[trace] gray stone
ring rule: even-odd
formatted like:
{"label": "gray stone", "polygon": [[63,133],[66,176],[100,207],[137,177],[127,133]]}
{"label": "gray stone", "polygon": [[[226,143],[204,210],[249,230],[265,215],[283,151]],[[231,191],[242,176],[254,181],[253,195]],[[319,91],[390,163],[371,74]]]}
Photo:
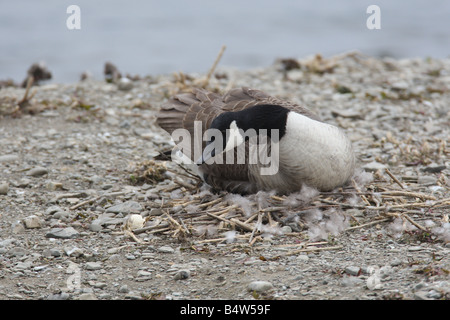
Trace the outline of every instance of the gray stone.
{"label": "gray stone", "polygon": [[439,299],[443,296],[442,295],[439,291],[433,289],[429,291],[426,295],[428,298],[435,299]]}
{"label": "gray stone", "polygon": [[128,293],[130,291],[127,285],[122,285],[118,290],[119,293]]}
{"label": "gray stone", "polygon": [[32,264],[31,262],[27,261],[25,262],[18,262],[14,268],[15,271],[22,271],[30,268]]}
{"label": "gray stone", "polygon": [[58,189],[63,189],[63,187],[62,183],[54,181],[49,181],[46,185],[47,190],[54,191]]}
{"label": "gray stone", "polygon": [[38,217],[34,215],[27,217],[24,220],[25,227],[28,229],[39,228],[41,228],[43,223],[42,224],[42,220]]}
{"label": "gray stone", "polygon": [[349,266],[347,267],[346,267],[344,271],[348,274],[354,276],[358,276],[361,270],[361,268],[356,266]]}
{"label": "gray stone", "polygon": [[308,255],[305,254],[301,254],[297,256],[296,259],[297,261],[306,263],[307,261],[308,263],[309,259]]}
{"label": "gray stone", "polygon": [[21,233],[25,231],[25,227],[22,221],[14,221],[11,226],[11,230],[13,234],[17,234]]}
{"label": "gray stone", "polygon": [[16,257],[22,257],[28,254],[27,250],[25,248],[19,247],[14,247],[16,248],[12,248],[9,252],[10,255]]}
{"label": "gray stone", "polygon": [[77,299],[78,300],[98,300],[96,296],[94,295],[96,294],[90,293],[83,293],[85,294],[81,294]]}
{"label": "gray stone", "polygon": [[53,214],[53,218],[56,219],[62,220],[64,221],[68,219],[69,217],[69,213],[63,210],[59,210],[61,211],[58,211]]}
{"label": "gray stone", "polygon": [[352,287],[360,285],[364,283],[363,280],[357,277],[349,276],[344,276],[341,281],[341,285],[345,287]]}
{"label": "gray stone", "polygon": [[57,249],[52,248],[52,249],[49,250],[50,255],[54,257],[60,257],[61,255],[61,251]]}
{"label": "gray stone", "polygon": [[23,178],[19,180],[17,184],[17,187],[21,188],[25,188],[29,186],[32,182],[32,180],[28,178]]}
{"label": "gray stone", "polygon": [[7,195],[7,194],[9,190],[9,184],[7,182],[4,182],[0,183],[0,195]]}
{"label": "gray stone", "polygon": [[67,256],[75,257],[79,257],[83,255],[83,250],[77,247],[67,247],[63,249],[65,250],[64,251]]}
{"label": "gray stone", "polygon": [[48,208],[45,212],[46,214],[50,214],[50,215],[55,213],[59,211],[63,211],[63,209],[58,206],[52,206]]}
{"label": "gray stone", "polygon": [[390,266],[392,266],[392,267],[401,265],[403,263],[402,260],[398,259],[395,259],[390,262]]}
{"label": "gray stone", "polygon": [[190,276],[190,271],[188,270],[181,270],[177,272],[174,277],[175,280],[181,280],[188,279]]}
{"label": "gray stone", "polygon": [[152,208],[150,211],[149,215],[152,216],[159,216],[163,214],[163,213],[162,209],[158,208]]}
{"label": "gray stone", "polygon": [[418,291],[414,293],[414,298],[417,300],[433,300],[427,296],[428,292],[424,291]]}
{"label": "gray stone", "polygon": [[175,250],[169,246],[160,246],[162,247],[158,248],[158,251],[162,253],[174,253]]}
{"label": "gray stone", "polygon": [[378,162],[375,161],[368,163],[361,167],[367,171],[374,171],[383,170],[387,168],[387,166]]}
{"label": "gray stone", "polygon": [[[91,225],[101,225],[99,226],[112,225],[123,224],[125,219],[126,218],[115,218],[115,213],[109,212],[111,213],[105,213],[101,214],[98,218],[93,221],[92,221]],[[94,230],[90,229],[93,231],[95,230],[99,231],[101,230],[97,230],[98,228],[93,226]]]}
{"label": "gray stone", "polygon": [[92,285],[94,288],[99,289],[103,289],[107,287],[107,283],[103,282],[93,282]]}
{"label": "gray stone", "polygon": [[133,201],[129,201],[110,207],[105,211],[108,213],[122,213],[126,214],[133,213],[140,213],[143,209],[141,205],[137,202]]}
{"label": "gray stone", "polygon": [[137,273],[137,277],[141,277],[140,278],[144,277],[146,278],[151,277],[151,272],[150,272],[143,270],[139,270]]}
{"label": "gray stone", "polygon": [[102,230],[103,229],[102,225],[97,222],[94,222],[89,225],[89,229],[94,232],[98,232]]}
{"label": "gray stone", "polygon": [[71,297],[70,296],[68,293],[62,292],[60,293],[48,295],[47,300],[67,300]]}
{"label": "gray stone", "polygon": [[141,295],[140,297],[140,294],[136,292],[130,292],[125,295],[125,299],[134,300],[141,300],[143,299]]}
{"label": "gray stone", "polygon": [[86,270],[88,270],[93,271],[98,270],[102,268],[102,264],[99,262],[87,262],[85,265]]}
{"label": "gray stone", "polygon": [[49,266],[47,265],[43,265],[39,266],[35,266],[33,269],[33,271],[41,271],[47,268]]}
{"label": "gray stone", "polygon": [[120,90],[127,91],[133,88],[133,82],[129,79],[125,77],[123,77],[119,79],[118,84],[118,89]]}
{"label": "gray stone", "polygon": [[437,184],[437,178],[433,176],[419,176],[418,179],[418,183],[422,185],[433,185]]}
{"label": "gray stone", "polygon": [[77,231],[72,227],[69,227],[65,228],[54,228],[49,231],[46,235],[47,238],[56,238],[69,239],[76,238],[79,236],[79,232]]}
{"label": "gray stone", "polygon": [[266,281],[254,281],[247,285],[248,292],[249,291],[264,292],[272,289],[273,287],[273,286],[270,282]]}
{"label": "gray stone", "polygon": [[394,269],[390,266],[387,265],[380,268],[380,275],[383,279],[388,277],[394,273]]}
{"label": "gray stone", "polygon": [[28,173],[28,175],[32,176],[37,177],[44,175],[48,173],[48,170],[46,168],[42,167],[34,167],[36,168],[32,168]]}
{"label": "gray stone", "polygon": [[16,155],[12,154],[7,154],[9,155],[4,155],[0,156],[0,163],[4,163],[17,161],[20,158]]}
{"label": "gray stone", "polygon": [[16,239],[12,238],[9,238],[5,239],[1,241],[0,242],[0,247],[7,247],[15,243],[16,243]]}
{"label": "gray stone", "polygon": [[419,246],[410,246],[409,248],[408,246],[408,251],[412,252],[416,251],[420,251],[424,249],[423,247]]}

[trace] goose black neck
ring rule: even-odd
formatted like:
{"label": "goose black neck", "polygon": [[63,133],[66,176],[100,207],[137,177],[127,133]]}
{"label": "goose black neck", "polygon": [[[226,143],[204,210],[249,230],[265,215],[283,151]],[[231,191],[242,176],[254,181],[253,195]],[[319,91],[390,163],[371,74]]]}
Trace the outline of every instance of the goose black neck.
{"label": "goose black neck", "polygon": [[266,129],[269,137],[271,136],[271,130],[279,130],[279,138],[281,139],[284,135],[286,131],[286,127],[287,117],[289,110],[283,107],[276,105],[258,105],[234,113],[234,118],[238,127],[243,130],[254,129],[258,132],[262,129]]}

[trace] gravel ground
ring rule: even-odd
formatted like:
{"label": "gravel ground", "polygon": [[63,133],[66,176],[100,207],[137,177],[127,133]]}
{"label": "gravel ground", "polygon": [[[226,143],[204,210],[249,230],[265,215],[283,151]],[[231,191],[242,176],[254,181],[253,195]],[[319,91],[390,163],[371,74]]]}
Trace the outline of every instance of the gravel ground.
{"label": "gravel ground", "polygon": [[[359,169],[352,188],[325,194],[311,193],[308,199],[267,197],[274,201],[265,208],[281,204],[288,207],[273,215],[264,214],[263,227],[252,234],[237,224],[233,226],[211,217],[194,219],[224,200],[235,208],[223,207],[244,221],[253,214],[259,198],[214,194],[170,162],[148,161],[170,146],[169,137],[155,125],[155,113],[166,98],[180,90],[201,83],[202,74],[149,76],[129,82],[111,83],[90,79],[71,84],[49,84],[33,87],[35,94],[19,111],[15,109],[26,89],[9,87],[0,89],[0,262],[0,299],[104,299],[367,299],[450,299],[449,149],[450,107],[450,60],[419,59],[397,60],[366,57],[359,54],[344,54],[328,59],[309,57],[297,60],[286,59],[266,68],[244,71],[220,67],[209,81],[209,88],[222,91],[236,86],[248,86],[307,105],[326,121],[341,126],[353,141]],[[140,177],[142,167],[152,172]],[[136,215],[145,218],[144,226]],[[248,225],[255,226],[255,221],[247,221]]]}

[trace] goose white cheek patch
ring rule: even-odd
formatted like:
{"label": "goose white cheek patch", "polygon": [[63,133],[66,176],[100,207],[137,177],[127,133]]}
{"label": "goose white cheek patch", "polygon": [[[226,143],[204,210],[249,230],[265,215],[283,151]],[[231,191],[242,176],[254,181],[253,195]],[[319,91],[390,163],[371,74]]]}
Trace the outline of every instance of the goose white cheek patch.
{"label": "goose white cheek patch", "polygon": [[230,129],[228,131],[229,137],[224,151],[226,152],[231,150],[240,145],[244,142],[244,138],[241,133],[239,128],[237,127],[236,122],[237,121],[233,121],[230,125]]}

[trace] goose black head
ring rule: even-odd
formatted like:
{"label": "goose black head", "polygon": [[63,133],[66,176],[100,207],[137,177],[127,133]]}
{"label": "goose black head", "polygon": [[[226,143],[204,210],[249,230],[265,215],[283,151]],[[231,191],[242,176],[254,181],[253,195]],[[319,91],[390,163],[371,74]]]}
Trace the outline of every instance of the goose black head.
{"label": "goose black head", "polygon": [[225,112],[221,114],[214,119],[206,133],[207,142],[200,162],[196,162],[202,164],[214,157],[222,152],[226,152],[239,146],[253,136],[261,134],[265,134],[271,139],[274,130],[277,130],[277,138],[280,139],[285,135],[287,117],[289,110],[281,106],[275,105],[258,105],[236,112]]}

